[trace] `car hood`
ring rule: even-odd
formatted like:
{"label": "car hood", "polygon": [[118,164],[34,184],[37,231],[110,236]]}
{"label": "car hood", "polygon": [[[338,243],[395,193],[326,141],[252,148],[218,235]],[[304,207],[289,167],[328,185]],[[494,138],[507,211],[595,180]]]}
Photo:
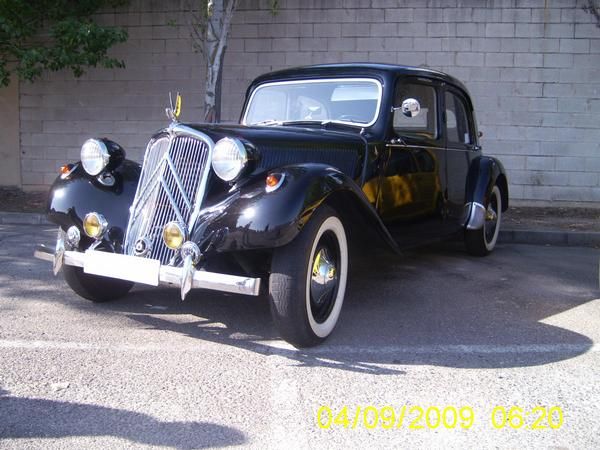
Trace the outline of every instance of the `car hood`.
{"label": "car hood", "polygon": [[271,170],[280,166],[303,163],[319,163],[331,165],[356,180],[360,176],[366,148],[366,143],[357,130],[344,131],[295,125],[281,126],[210,125],[204,124],[185,124],[189,127],[206,134],[215,142],[225,137],[237,138],[249,144],[255,150],[256,164],[256,171]]}

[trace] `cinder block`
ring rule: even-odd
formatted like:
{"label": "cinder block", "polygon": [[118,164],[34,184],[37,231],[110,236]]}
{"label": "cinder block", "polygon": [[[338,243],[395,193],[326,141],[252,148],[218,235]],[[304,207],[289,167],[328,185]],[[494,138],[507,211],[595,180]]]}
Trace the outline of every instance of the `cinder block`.
{"label": "cinder block", "polygon": [[384,51],[384,40],[380,38],[365,38],[363,39],[358,39],[356,42],[356,50],[361,51]]}
{"label": "cinder block", "polygon": [[441,51],[441,40],[436,38],[414,38],[413,44],[414,46],[414,50],[419,51]]}
{"label": "cinder block", "polygon": [[360,23],[354,24],[356,23],[346,24],[342,24],[341,32],[342,37],[370,37],[370,24],[366,23]]}
{"label": "cinder block", "polygon": [[384,18],[385,22],[415,22],[414,15],[414,10],[411,8],[399,8],[395,7],[397,8],[385,9],[385,16]]}
{"label": "cinder block", "polygon": [[502,81],[527,82],[529,78],[529,70],[520,68],[503,68],[500,72]]}
{"label": "cinder block", "polygon": [[501,47],[501,39],[479,38],[472,38],[471,41],[472,51],[477,52],[499,52]]}
{"label": "cinder block", "polygon": [[553,112],[558,112],[558,100],[555,98],[545,98],[530,98],[528,107],[530,111]]}
{"label": "cinder block", "polygon": [[574,59],[572,54],[559,54],[547,53],[543,55],[543,61],[544,67],[555,67],[559,68],[568,67],[572,67]]}
{"label": "cinder block", "polygon": [[392,50],[401,51],[410,51],[414,49],[413,45],[414,43],[413,38],[404,38],[388,37],[384,39],[384,49],[388,51]]}
{"label": "cinder block", "polygon": [[555,158],[556,166],[556,170],[563,171],[572,171],[581,172],[586,170],[586,163],[585,158],[577,157],[564,157],[558,156]]}
{"label": "cinder block", "polygon": [[[557,8],[547,7],[551,5],[542,5],[542,8],[535,8],[531,10],[531,22],[536,23],[545,23],[543,24],[560,23],[561,21],[561,10]],[[555,6],[554,4],[550,6]]]}
{"label": "cinder block", "polygon": [[511,23],[487,23],[486,26],[485,33],[486,37],[515,37],[515,25]]}
{"label": "cinder block", "polygon": [[342,9],[331,9],[324,11],[328,23],[340,23],[357,22],[357,14],[355,9],[346,8]]}
{"label": "cinder block", "polygon": [[484,59],[484,53],[476,53],[458,52],[456,55],[456,66],[479,66],[483,65]]}
{"label": "cinder block", "polygon": [[351,38],[345,37],[347,38],[327,38],[327,47],[329,50],[340,51],[354,51],[356,48],[356,38]]}
{"label": "cinder block", "polygon": [[514,58],[514,67],[543,67],[543,55],[539,54],[525,53],[515,53]]}
{"label": "cinder block", "polygon": [[528,23],[531,22],[531,10],[526,8],[517,8],[519,9],[511,8],[502,8],[502,22],[507,22],[511,23],[524,22]]}
{"label": "cinder block", "polygon": [[456,23],[456,37],[476,37],[484,35],[485,25],[481,23]]}
{"label": "cinder block", "polygon": [[370,36],[374,37],[379,36],[383,37],[396,36],[398,35],[398,25],[395,23],[375,23],[370,25]]}
{"label": "cinder block", "polygon": [[545,26],[545,36],[552,38],[574,38],[575,26],[572,24],[568,24],[560,23],[562,24],[547,23]]}
{"label": "cinder block", "polygon": [[306,37],[308,38],[300,38],[300,50],[305,51],[316,50],[314,51],[322,50],[324,46],[325,39],[321,38],[312,38]]}
{"label": "cinder block", "polygon": [[513,67],[514,63],[514,53],[487,53],[485,56],[485,65],[489,67]]}
{"label": "cinder block", "polygon": [[430,37],[437,37],[456,36],[456,24],[450,23],[427,23],[427,35]]}
{"label": "cinder block", "polygon": [[292,51],[299,51],[299,38],[281,38],[279,39],[274,39],[272,42],[272,51],[281,51],[285,52]]}
{"label": "cinder block", "polygon": [[590,49],[590,43],[589,39],[579,38],[581,39],[560,39],[559,51],[565,53],[589,53]]}
{"label": "cinder block", "polygon": [[413,20],[417,22],[425,22],[430,23],[439,22],[443,22],[443,9],[439,8],[434,8],[431,7],[427,8],[415,8],[413,14]]}
{"label": "cinder block", "polygon": [[332,23],[328,24],[314,24],[314,37],[341,37],[341,24],[337,23]]}
{"label": "cinder block", "polygon": [[580,172],[576,173],[570,173],[568,179],[568,186],[574,186],[591,187],[598,186],[599,176],[598,178],[598,173],[583,173]]}
{"label": "cinder block", "polygon": [[467,22],[471,22],[473,19],[473,12],[472,8],[467,7],[463,7],[453,8],[448,7],[443,9],[443,22],[456,22],[460,23]]}
{"label": "cinder block", "polygon": [[598,28],[595,24],[591,23],[585,24],[575,24],[575,31],[574,38],[598,38]]}
{"label": "cinder block", "polygon": [[471,38],[442,38],[442,50],[447,51],[459,51],[466,52],[471,51]]}
{"label": "cinder block", "polygon": [[501,38],[501,52],[509,52],[522,53],[530,51],[529,44],[530,46],[530,39],[520,38]]}
{"label": "cinder block", "polygon": [[450,66],[455,64],[455,52],[428,52],[426,57],[427,65],[431,67]]}
{"label": "cinder block", "polygon": [[[263,38],[260,39],[256,38],[250,39],[243,39],[243,46],[244,46],[242,51],[249,52],[257,52],[268,51],[272,50],[272,40]],[[237,51],[233,48],[228,46],[228,51]]]}
{"label": "cinder block", "polygon": [[387,10],[379,9],[367,8],[365,9],[358,9],[356,12],[357,21],[361,23],[371,23],[392,22],[396,22],[396,20],[388,20],[388,11],[400,11],[398,10]]}

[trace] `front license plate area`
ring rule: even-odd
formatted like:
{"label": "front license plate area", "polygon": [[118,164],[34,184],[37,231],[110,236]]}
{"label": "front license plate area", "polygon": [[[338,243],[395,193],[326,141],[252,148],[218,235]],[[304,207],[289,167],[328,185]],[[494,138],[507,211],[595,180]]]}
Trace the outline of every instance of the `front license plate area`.
{"label": "front license plate area", "polygon": [[85,273],[126,280],[149,285],[158,286],[159,282],[160,265],[160,261],[151,259],[112,253],[89,250],[85,252],[83,269]]}

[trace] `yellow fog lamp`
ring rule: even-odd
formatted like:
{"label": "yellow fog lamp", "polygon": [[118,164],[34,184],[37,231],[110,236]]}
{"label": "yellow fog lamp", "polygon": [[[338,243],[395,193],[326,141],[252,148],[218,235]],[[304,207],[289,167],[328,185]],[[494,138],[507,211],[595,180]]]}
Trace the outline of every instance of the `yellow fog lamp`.
{"label": "yellow fog lamp", "polygon": [[83,223],[83,228],[86,235],[90,237],[95,239],[99,239],[103,236],[107,229],[108,223],[104,217],[100,213],[92,212],[87,214],[84,218]]}
{"label": "yellow fog lamp", "polygon": [[166,224],[163,229],[163,239],[166,246],[172,250],[176,250],[180,248],[186,240],[186,236],[185,227],[181,224],[175,221],[173,221]]}

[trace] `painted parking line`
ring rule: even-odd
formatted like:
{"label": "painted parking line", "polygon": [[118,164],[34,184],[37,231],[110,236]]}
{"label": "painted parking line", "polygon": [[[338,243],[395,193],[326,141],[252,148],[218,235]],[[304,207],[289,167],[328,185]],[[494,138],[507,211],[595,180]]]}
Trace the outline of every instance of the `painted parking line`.
{"label": "painted parking line", "polygon": [[[362,354],[366,353],[389,354],[502,354],[596,352],[600,351],[600,345],[580,343],[569,344],[565,343],[493,345],[483,344],[453,344],[370,346],[347,346],[325,345],[309,349],[297,349],[283,341],[264,341],[260,342],[246,341],[240,344],[240,348],[251,350],[260,348],[269,347],[272,354],[286,353],[291,351],[313,355],[326,354]],[[206,346],[201,346],[198,342],[191,344],[174,346],[166,344],[119,344],[40,340],[22,340],[0,339],[0,349],[11,349],[34,350],[42,349],[53,350],[98,350],[128,352],[150,352],[157,351],[180,352],[206,352]],[[223,344],[206,342],[212,344],[219,347]]]}

